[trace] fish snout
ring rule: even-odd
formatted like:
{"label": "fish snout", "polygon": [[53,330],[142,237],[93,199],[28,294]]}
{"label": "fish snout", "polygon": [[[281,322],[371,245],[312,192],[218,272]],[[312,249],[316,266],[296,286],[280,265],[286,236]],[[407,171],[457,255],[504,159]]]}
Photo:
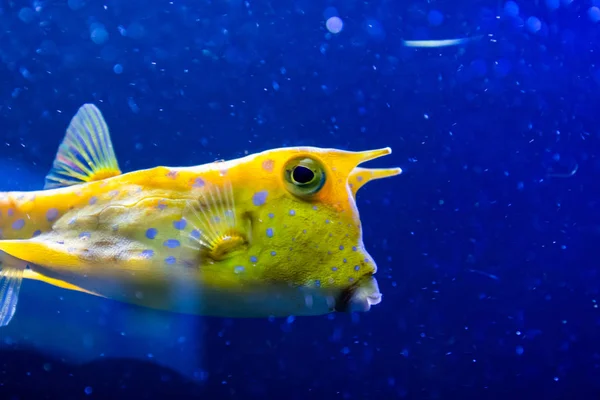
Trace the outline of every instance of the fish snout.
{"label": "fish snout", "polygon": [[347,289],[342,295],[336,306],[336,311],[343,312],[365,312],[370,310],[371,306],[379,304],[382,299],[382,294],[380,293],[377,281],[374,276],[369,275],[362,278],[353,286]]}

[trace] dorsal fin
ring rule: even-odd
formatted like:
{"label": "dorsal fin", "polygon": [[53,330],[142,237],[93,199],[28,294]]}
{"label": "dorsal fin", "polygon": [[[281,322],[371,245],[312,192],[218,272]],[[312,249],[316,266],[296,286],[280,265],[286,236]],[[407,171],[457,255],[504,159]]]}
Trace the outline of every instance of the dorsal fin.
{"label": "dorsal fin", "polygon": [[64,139],[60,146],[52,167],[46,178],[44,189],[48,189],[74,185],[86,182],[101,180],[121,174],[114,152],[109,133],[109,129],[99,109],[94,104],[84,104],[78,111],[71,121]]}

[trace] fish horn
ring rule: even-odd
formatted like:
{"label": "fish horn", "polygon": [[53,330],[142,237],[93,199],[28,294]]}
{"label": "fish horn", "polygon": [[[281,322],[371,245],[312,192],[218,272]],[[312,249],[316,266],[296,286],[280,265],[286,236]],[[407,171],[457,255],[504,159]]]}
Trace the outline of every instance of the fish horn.
{"label": "fish horn", "polygon": [[357,167],[353,169],[348,178],[348,182],[354,196],[356,196],[356,192],[363,186],[367,183],[373,180],[385,178],[394,176],[398,175],[402,173],[402,168],[367,168]]}
{"label": "fish horn", "polygon": [[389,147],[384,148],[359,152],[355,152],[357,159],[357,165],[365,162],[371,160],[387,155],[391,154],[393,150]]}

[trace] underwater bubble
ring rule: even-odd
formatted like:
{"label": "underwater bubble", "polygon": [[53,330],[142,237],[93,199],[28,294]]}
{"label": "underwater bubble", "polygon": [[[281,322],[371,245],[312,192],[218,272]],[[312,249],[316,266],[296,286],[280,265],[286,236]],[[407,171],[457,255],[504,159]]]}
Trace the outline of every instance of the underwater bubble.
{"label": "underwater bubble", "polygon": [[18,16],[20,20],[26,23],[28,23],[32,22],[35,16],[35,14],[34,10],[28,7],[24,7],[19,11]]}
{"label": "underwater bubble", "polygon": [[531,33],[536,33],[540,31],[542,26],[542,23],[539,18],[535,17],[536,16],[532,16],[527,19],[527,20],[526,24],[528,29]]}
{"label": "underwater bubble", "polygon": [[559,8],[560,6],[560,0],[545,0],[545,3],[548,8],[552,10],[555,10]]}
{"label": "underwater bubble", "polygon": [[335,34],[339,33],[341,32],[343,28],[343,24],[342,20],[338,17],[333,17],[329,18],[326,22],[326,26],[329,32]]}
{"label": "underwater bubble", "polygon": [[108,39],[108,33],[103,25],[99,24],[93,24],[89,31],[91,31],[90,36],[91,40],[96,44],[101,44],[105,43]]}
{"label": "underwater bubble", "polygon": [[42,41],[38,50],[38,54],[47,55],[56,54],[58,51],[56,44],[53,41],[49,40],[46,40]]}
{"label": "underwater bubble", "polygon": [[[126,36],[127,36],[134,39],[140,39],[144,37],[145,35],[145,28],[140,24],[136,22],[134,22],[128,26],[124,32],[126,32]],[[120,33],[123,34],[123,32]]]}
{"label": "underwater bubble", "polygon": [[123,68],[121,64],[115,64],[113,68],[114,73],[117,74],[121,74],[123,72]]}
{"label": "underwater bubble", "polygon": [[515,17],[517,17],[519,13],[519,7],[517,3],[513,1],[507,1],[504,6],[504,11],[507,15]]}
{"label": "underwater bubble", "polygon": [[516,354],[520,356],[521,355],[524,353],[524,348],[522,346],[518,345],[517,347],[516,345]]}
{"label": "underwater bubble", "polygon": [[600,8],[596,6],[593,6],[588,9],[588,16],[592,22],[599,22],[600,20]]}
{"label": "underwater bubble", "polygon": [[85,387],[84,391],[86,395],[90,395],[94,392],[93,391],[92,387],[88,386],[86,387]]}
{"label": "underwater bubble", "polygon": [[437,26],[441,25],[444,19],[443,15],[440,11],[436,10],[431,10],[428,14],[428,20],[429,24],[433,26]]}

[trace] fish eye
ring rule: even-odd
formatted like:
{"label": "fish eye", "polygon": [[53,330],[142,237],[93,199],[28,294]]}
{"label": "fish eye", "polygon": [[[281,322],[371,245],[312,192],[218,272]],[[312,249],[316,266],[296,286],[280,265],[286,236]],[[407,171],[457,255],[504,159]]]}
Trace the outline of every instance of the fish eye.
{"label": "fish eye", "polygon": [[291,176],[292,181],[296,184],[304,185],[310,183],[315,177],[315,173],[310,169],[302,165],[298,165],[292,169]]}
{"label": "fish eye", "polygon": [[289,191],[293,194],[299,196],[304,196],[313,194],[319,191],[323,186],[325,182],[325,172],[321,163],[314,159],[306,157],[290,160],[286,165],[284,174],[286,185]]}

